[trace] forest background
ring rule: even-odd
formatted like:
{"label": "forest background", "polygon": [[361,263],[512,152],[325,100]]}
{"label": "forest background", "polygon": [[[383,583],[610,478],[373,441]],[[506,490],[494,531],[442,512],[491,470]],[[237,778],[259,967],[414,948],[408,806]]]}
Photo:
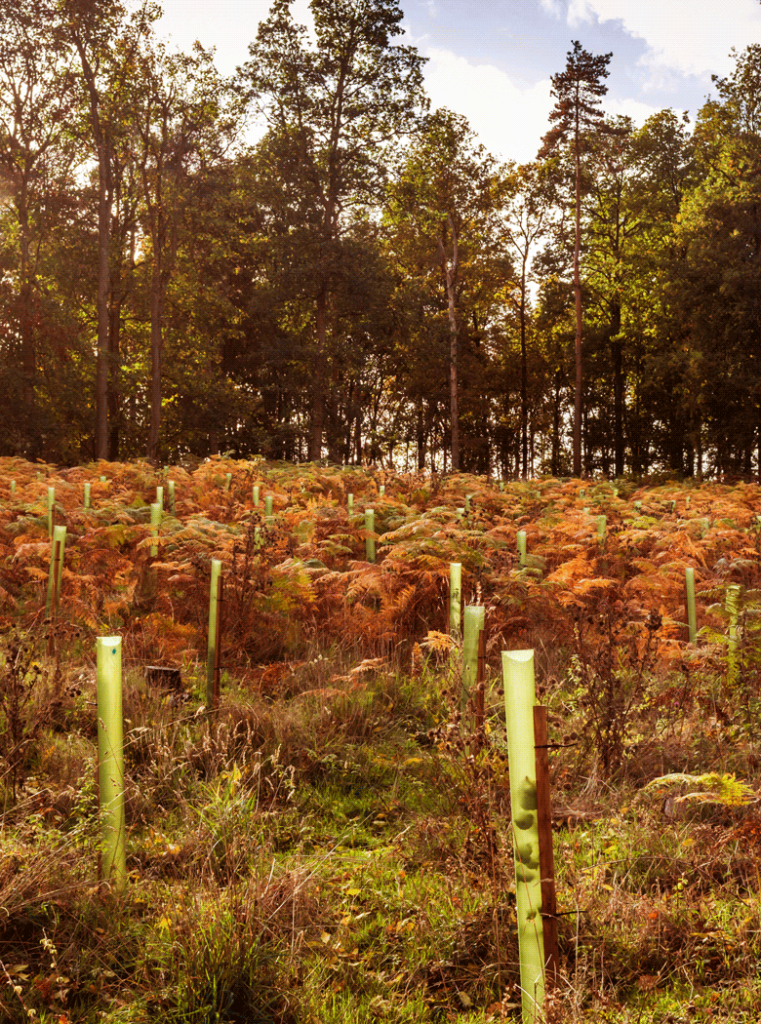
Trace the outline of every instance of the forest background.
{"label": "forest background", "polygon": [[[313,36],[294,20],[289,2],[275,0],[250,47],[250,60],[229,79],[218,75],[210,50],[173,51],[157,34],[159,5],[93,0],[0,0],[0,454],[67,464],[98,458],[172,460],[218,453],[292,460],[319,459],[516,476],[577,471],[610,476],[668,471],[687,476],[761,479],[760,269],[761,45],[743,49],[691,125],[671,109],[655,113],[641,126],[600,111],[611,55],[594,56],[577,46],[554,78],[555,124],[538,160],[519,166],[490,156],[461,114],[427,104],[418,50],[400,42],[402,12],[395,0],[312,0]],[[267,131],[256,143],[246,140],[250,117],[265,117]]]}

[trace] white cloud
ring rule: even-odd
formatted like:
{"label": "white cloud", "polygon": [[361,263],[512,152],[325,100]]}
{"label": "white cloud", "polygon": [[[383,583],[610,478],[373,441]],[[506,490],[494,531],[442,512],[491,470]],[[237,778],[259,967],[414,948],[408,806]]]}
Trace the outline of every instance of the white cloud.
{"label": "white cloud", "polygon": [[[718,6],[715,0],[568,0],[567,19],[570,26],[597,18],[600,22],[619,21],[630,35],[644,40],[648,50],[641,62],[650,68],[654,76],[662,78],[665,71],[672,70],[682,74],[706,76],[711,73],[727,74],[734,64],[729,55],[731,48],[741,50],[751,43],[761,42],[761,6],[757,0],[729,0]],[[549,10],[556,6],[556,0],[541,0],[542,6]]]}
{"label": "white cloud", "polygon": [[418,48],[429,60],[424,69],[425,82],[433,108],[446,107],[465,116],[487,149],[499,158],[524,162],[534,159],[541,144],[541,136],[548,130],[548,116],[553,104],[550,94],[550,81],[542,81],[529,88],[523,89],[515,85],[507,74],[492,65],[474,65],[451,51],[429,46],[418,40]]}
{"label": "white cloud", "polygon": [[636,126],[640,126],[652,115],[661,109],[631,98],[618,99],[607,96],[603,103],[606,113],[630,117]]}

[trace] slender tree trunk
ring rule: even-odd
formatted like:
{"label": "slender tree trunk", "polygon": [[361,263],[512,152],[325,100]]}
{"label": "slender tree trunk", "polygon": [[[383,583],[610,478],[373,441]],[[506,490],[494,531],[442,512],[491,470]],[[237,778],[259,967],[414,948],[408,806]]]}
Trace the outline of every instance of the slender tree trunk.
{"label": "slender tree trunk", "polygon": [[103,139],[99,146],[98,260],[97,312],[98,326],[96,365],[96,397],[95,454],[97,459],[108,459],[109,339],[110,234],[111,210],[111,195],[109,185],[108,157]]}
{"label": "slender tree trunk", "polygon": [[151,288],[151,358],[150,395],[150,415],[147,456],[151,462],[156,462],[158,458],[159,439],[161,422],[162,386],[163,329],[164,297],[165,286],[163,270],[159,256],[154,251]]}
{"label": "slender tree trunk", "polygon": [[120,275],[117,275],[116,280],[112,283],[109,310],[109,355],[108,422],[108,457],[110,461],[117,461],[119,457],[121,416],[121,380],[120,347],[122,299],[120,290],[121,284]]}
{"label": "slender tree trunk", "polygon": [[573,472],[576,477],[582,476],[582,455],[581,434],[583,371],[582,356],[582,306],[580,266],[581,220],[581,170],[579,125],[577,113],[575,137],[575,236],[573,270],[573,279],[576,321],[575,350],[575,381],[573,435]]}
{"label": "slender tree trunk", "polygon": [[522,450],[522,478],[527,480],[528,472],[528,409],[527,386],[527,355],[526,332],[526,259],[524,255],[521,274],[520,312],[521,377],[521,428]]}
{"label": "slender tree trunk", "polygon": [[625,471],[624,412],[624,385],[623,362],[623,348],[620,336],[621,328],[621,305],[619,296],[615,296],[612,306],[610,326],[614,385],[614,435],[615,473],[616,477],[622,477]]}
{"label": "slender tree trunk", "polygon": [[458,386],[459,326],[457,313],[456,288],[459,265],[458,238],[451,214],[447,219],[452,236],[453,253],[451,262],[447,259],[444,245],[440,236],[438,240],[441,256],[441,262],[444,272],[448,306],[448,315],[450,326],[450,365],[449,369],[451,436],[451,467],[453,472],[458,472],[460,468],[459,405]]}
{"label": "slender tree trunk", "polygon": [[[418,400],[416,414],[416,431],[417,453],[417,467],[418,471],[423,471],[425,467],[426,448],[424,422],[423,401],[422,397]],[[759,460],[761,465],[761,446],[759,452]],[[761,467],[759,472],[761,473]]]}
{"label": "slender tree trunk", "polygon": [[327,291],[324,286],[317,295],[316,308],[317,347],[315,353],[311,405],[311,430],[309,446],[309,461],[317,461],[321,460],[325,415],[325,390],[327,371]]}

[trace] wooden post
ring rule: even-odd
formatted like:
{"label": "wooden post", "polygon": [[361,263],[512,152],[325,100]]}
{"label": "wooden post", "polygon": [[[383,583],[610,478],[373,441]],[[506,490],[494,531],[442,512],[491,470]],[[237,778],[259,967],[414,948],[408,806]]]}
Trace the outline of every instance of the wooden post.
{"label": "wooden post", "polygon": [[549,755],[546,707],[537,705],[533,707],[535,747],[537,794],[537,808],[539,839],[539,856],[541,887],[541,912],[543,927],[545,966],[545,987],[550,993],[556,985],[558,964],[557,911],[555,884],[549,772]]}
{"label": "wooden post", "polygon": [[485,686],[486,652],[486,631],[485,627],[480,631],[479,638],[477,670],[476,689],[475,713],[476,753],[485,746]]}
{"label": "wooden post", "polygon": [[[55,627],[59,600],[62,554],[62,540],[56,535],[52,574],[52,588],[50,614],[50,620],[48,630],[48,643],[47,652],[51,658],[55,653]],[[57,533],[59,528],[55,528]]]}
{"label": "wooden post", "polygon": [[217,577],[217,605],[216,628],[215,646],[214,655],[214,674],[213,697],[212,707],[215,712],[219,708],[220,696],[221,641],[222,631],[223,595],[223,578],[221,574]]}

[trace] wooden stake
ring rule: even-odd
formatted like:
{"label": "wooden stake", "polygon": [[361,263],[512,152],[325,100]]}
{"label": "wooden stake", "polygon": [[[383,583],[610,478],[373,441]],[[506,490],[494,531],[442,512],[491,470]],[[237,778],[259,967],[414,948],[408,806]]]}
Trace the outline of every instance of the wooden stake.
{"label": "wooden stake", "polygon": [[485,746],[485,675],[486,653],[486,632],[485,624],[479,635],[476,688],[475,712],[476,753]]}
{"label": "wooden stake", "polygon": [[545,983],[547,992],[551,992],[556,985],[558,961],[557,914],[551,817],[547,720],[547,707],[535,705],[533,709],[535,745],[540,874],[541,880],[541,913],[543,925],[545,963]]}
{"label": "wooden stake", "polygon": [[217,582],[217,605],[216,628],[214,659],[214,673],[213,696],[212,706],[215,711],[218,709],[220,697],[220,683],[221,649],[223,594],[223,579],[220,573]]}
{"label": "wooden stake", "polygon": [[61,548],[62,547],[60,539],[56,539],[53,563],[53,571],[50,618],[48,637],[48,654],[51,658],[55,653],[55,629],[58,605],[62,555]]}

